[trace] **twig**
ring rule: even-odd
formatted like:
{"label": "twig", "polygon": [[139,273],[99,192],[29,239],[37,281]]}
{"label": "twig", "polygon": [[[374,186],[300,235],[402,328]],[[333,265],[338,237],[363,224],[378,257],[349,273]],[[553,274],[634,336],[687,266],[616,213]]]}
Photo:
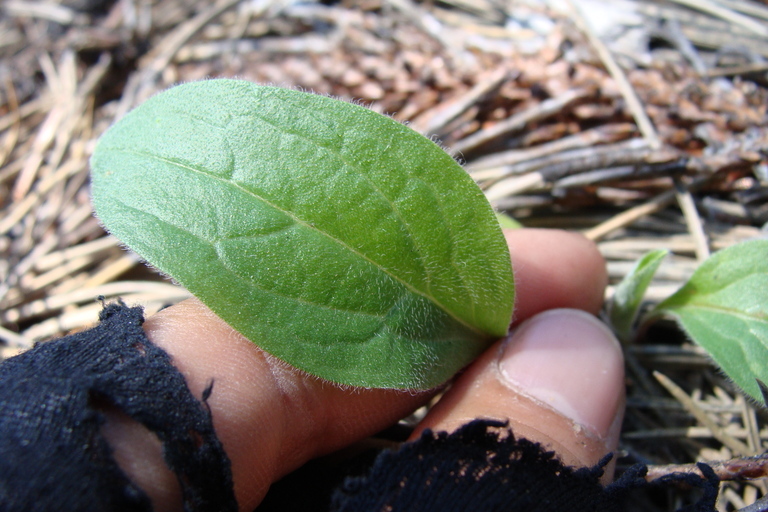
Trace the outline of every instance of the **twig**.
{"label": "twig", "polygon": [[451,103],[442,108],[428,119],[416,119],[409,126],[419,132],[429,135],[440,132],[450,123],[474,105],[482,98],[498,88],[510,76],[510,72],[506,68],[502,68],[492,72],[485,77],[480,79],[476,85],[458,98],[454,99]]}
{"label": "twig", "polygon": [[107,283],[135,266],[140,261],[137,255],[133,253],[124,253],[118,257],[105,263],[105,265],[90,276],[88,280],[81,286],[84,288],[92,288]]}
{"label": "twig", "polygon": [[701,220],[699,216],[692,196],[690,192],[680,180],[675,180],[675,192],[676,198],[685,219],[688,230],[694,241],[696,246],[696,256],[698,261],[702,262],[710,256],[709,244]]}
{"label": "twig", "polygon": [[534,107],[525,110],[459,141],[453,144],[452,151],[456,154],[470,151],[499,137],[524,128],[529,123],[547,118],[559,112],[572,103],[589,96],[591,92],[584,89],[573,89],[561,95],[544,101]]}
{"label": "twig", "polygon": [[659,383],[684,406],[687,411],[695,417],[698,421],[711,430],[714,437],[735,453],[745,456],[753,455],[754,452],[745,444],[729,435],[714,421],[703,411],[698,407],[694,400],[670,379],[658,371],[652,373]]}
{"label": "twig", "polygon": [[[705,439],[710,439],[715,438],[709,428],[702,426],[694,426],[688,427],[657,428],[645,430],[639,430],[621,433],[624,439],[642,439],[647,440],[669,438],[681,438],[692,439],[696,438]],[[736,432],[732,431],[728,433],[735,438],[746,438],[748,434],[746,430],[742,429]]]}
{"label": "twig", "polygon": [[111,236],[105,236],[89,242],[73,246],[68,247],[59,251],[47,254],[35,262],[35,268],[39,271],[44,271],[60,265],[66,262],[79,257],[95,254],[112,248],[118,245],[118,240]]}
{"label": "twig", "polygon": [[[595,241],[603,238],[612,232],[628,225],[645,216],[660,210],[675,200],[677,191],[673,188],[658,195],[646,202],[622,212],[602,223],[582,233],[589,239]],[[688,187],[689,190],[695,189],[702,184],[707,181],[708,177],[702,177],[694,180]]]}
{"label": "twig", "polygon": [[[0,340],[4,340],[5,343],[13,347],[27,347],[31,346],[31,342],[27,337],[20,335],[1,326],[0,327]],[[1,356],[0,360],[2,360]]]}
{"label": "twig", "polygon": [[641,179],[646,179],[657,176],[673,176],[683,171],[678,162],[672,162],[666,163],[643,165],[632,165],[616,167],[585,172],[559,179],[553,184],[553,188],[560,189],[588,186],[610,181],[626,180],[631,181]]}
{"label": "twig", "polygon": [[632,123],[619,123],[617,124],[605,125],[582,131],[576,134],[533,147],[500,152],[476,159],[467,165],[467,170],[476,181],[498,177],[499,168],[543,157],[568,150],[587,147],[619,141],[627,138],[636,130]]}
{"label": "twig", "polygon": [[52,294],[47,297],[20,305],[16,308],[0,311],[0,320],[4,323],[16,323],[27,319],[33,316],[50,315],[68,306],[89,302],[100,296],[113,297],[134,295],[153,296],[158,300],[171,301],[175,302],[189,296],[189,292],[177,286],[163,282],[145,281],[115,281],[91,288],[80,287],[67,293]]}
{"label": "twig", "polygon": [[[505,166],[498,172],[502,176],[512,176],[502,180],[492,180],[484,185],[488,187],[485,195],[491,200],[496,200],[508,195],[522,192],[566,176],[590,170],[645,163],[651,155],[651,150],[644,139],[632,139],[616,143],[566,151],[510,166]],[[666,158],[673,159],[678,155],[670,153]]]}
{"label": "twig", "polygon": [[719,3],[730,9],[755,18],[760,18],[768,21],[768,8],[755,2],[747,1],[723,0],[719,0]]}
{"label": "twig", "polygon": [[387,0],[387,2],[405,15],[422,31],[437,42],[446,50],[445,54],[452,57],[454,59],[465,60],[467,56],[466,52],[462,52],[453,39],[448,37],[447,30],[440,21],[431,14],[417,5],[413,2],[408,0]]}
{"label": "twig", "polygon": [[693,9],[698,10],[740,26],[750,31],[763,37],[768,37],[768,28],[762,24],[749,17],[733,11],[709,0],[671,0],[677,3]]}
{"label": "twig", "polygon": [[76,11],[65,6],[55,3],[22,1],[18,0],[8,0],[4,8],[5,11],[8,15],[18,17],[28,17],[46,20],[62,25],[69,25],[74,23],[81,24],[84,22],[84,17],[77,15]]}
{"label": "twig", "polygon": [[707,75],[707,66],[699,54],[695,47],[682,31],[679,21],[674,19],[670,19],[663,26],[669,30],[662,35],[668,37],[675,46],[681,53],[692,65],[696,72],[701,76]]}
{"label": "twig", "polygon": [[768,63],[764,62],[760,62],[756,63],[751,63],[742,65],[714,68],[708,69],[704,75],[708,77],[716,77],[733,76],[754,73],[761,73],[768,72]]}
{"label": "twig", "polygon": [[209,22],[242,0],[221,0],[191,19],[181,24],[159,42],[152,53],[146,57],[140,64],[140,71],[130,77],[126,86],[114,119],[119,119],[126,113],[152,89],[157,78],[168,66],[180,48]]}
{"label": "twig", "polygon": [[[740,480],[750,480],[762,478],[768,476],[768,454],[763,454],[758,456],[737,458],[721,461],[707,461],[706,464],[711,467],[721,481]],[[673,464],[669,465],[652,465],[648,466],[648,471],[645,478],[649,482],[673,473],[691,473],[703,476],[695,464]]]}
{"label": "twig", "polygon": [[[42,164],[45,160],[45,153],[53,143],[53,149],[47,163],[55,169],[59,166],[64,154],[69,147],[77,126],[83,117],[83,113],[87,106],[87,99],[105,76],[111,62],[111,57],[106,53],[101,55],[96,65],[91,67],[79,85],[76,79],[74,56],[71,52],[65,52],[58,73],[48,58],[41,59],[41,64],[44,68],[50,68],[46,74],[49,89],[60,94],[54,107],[48,114],[43,125],[37,133],[31,154],[27,159],[15,182],[12,194],[14,201],[19,202],[29,199],[27,194],[32,187]],[[9,229],[6,222],[0,232],[3,233]]]}
{"label": "twig", "polygon": [[[61,125],[74,105],[75,84],[66,79],[75,76],[74,52],[66,51],[61,58],[58,71],[48,55],[43,53],[40,58],[40,65],[44,73],[49,90],[53,92],[56,102],[54,106],[48,113],[34,140],[32,150],[25,160],[24,164],[14,184],[11,196],[14,202],[22,201],[33,184],[36,178],[40,167],[44,161],[45,152],[53,142]],[[6,232],[4,228],[1,232]]]}
{"label": "twig", "polygon": [[590,42],[609,73],[616,82],[639,129],[652,149],[658,149],[662,147],[662,142],[657,133],[640,100],[626,75],[616,61],[608,48],[595,33],[583,15],[578,5],[572,0],[567,0],[572,12],[574,21]]}
{"label": "twig", "polygon": [[62,181],[81,171],[85,165],[85,161],[70,160],[66,164],[61,166],[51,175],[38,181],[31,193],[26,194],[18,203],[17,201],[6,215],[0,222],[0,234],[6,233],[10,230],[30,211],[39,203],[43,201],[46,195],[55,186]]}
{"label": "twig", "polygon": [[742,395],[738,395],[741,407],[741,415],[748,434],[747,438],[750,449],[755,453],[762,451],[761,440],[756,412],[755,410]]}
{"label": "twig", "polygon": [[16,93],[16,89],[9,75],[5,80],[8,99],[9,118],[13,120],[12,129],[8,132],[2,148],[0,148],[0,169],[5,164],[8,158],[12,153],[14,148],[18,142],[21,129],[21,122],[22,118],[18,102],[18,98]]}

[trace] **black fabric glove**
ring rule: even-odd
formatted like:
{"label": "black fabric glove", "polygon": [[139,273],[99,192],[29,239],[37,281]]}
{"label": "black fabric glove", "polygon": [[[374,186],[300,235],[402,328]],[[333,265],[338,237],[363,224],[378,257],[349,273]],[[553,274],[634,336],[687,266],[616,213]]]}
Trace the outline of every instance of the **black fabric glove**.
{"label": "black fabric glove", "polygon": [[[0,364],[0,511],[152,511],[148,496],[128,479],[113,460],[110,447],[99,432],[105,407],[116,407],[152,431],[162,440],[165,463],[178,476],[186,511],[237,511],[229,460],[215,433],[206,401],[213,389],[213,381],[203,396],[203,404],[194,398],[168,355],[144,335],[142,310],[112,303],[102,311],[98,327],[39,345]],[[478,419],[452,434],[425,431],[419,440],[380,454],[365,477],[350,477],[334,492],[329,509],[335,512],[464,511],[620,511],[627,491],[646,485],[643,466],[634,467],[607,488],[598,482],[608,458],[593,468],[573,469],[563,466],[552,453],[524,439],[515,439],[502,423]],[[701,464],[706,480],[690,475],[673,475],[655,485],[677,480],[705,489],[701,501],[683,510],[698,512],[714,510],[719,481],[708,466]],[[272,494],[266,499],[275,510],[295,510]],[[310,510],[329,510],[328,500],[315,502]]]}
{"label": "black fabric glove", "polygon": [[127,478],[115,463],[109,446],[98,430],[104,422],[103,408],[114,406],[155,433],[162,442],[165,462],[178,477],[186,511],[236,511],[230,463],[213,429],[210,411],[191,394],[182,375],[171,363],[168,355],[148,340],[142,328],[143,314],[141,309],[112,303],[100,313],[101,323],[93,329],[56,340],[37,344],[33,349],[0,363],[0,511],[152,511],[147,495]]}

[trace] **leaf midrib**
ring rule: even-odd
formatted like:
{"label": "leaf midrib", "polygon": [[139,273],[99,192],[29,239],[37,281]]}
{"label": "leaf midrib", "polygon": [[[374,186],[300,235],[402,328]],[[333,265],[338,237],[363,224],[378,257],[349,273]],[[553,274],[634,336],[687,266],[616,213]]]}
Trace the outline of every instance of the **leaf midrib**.
{"label": "leaf midrib", "polygon": [[339,239],[296,216],[293,212],[284,209],[252,191],[245,188],[232,180],[228,180],[202,169],[198,169],[169,158],[127,148],[120,148],[112,147],[112,151],[129,153],[157,160],[191,172],[199,174],[233,187],[261,202],[290,217],[298,224],[316,231],[330,240],[377,268],[412,292],[427,299],[444,311],[453,319],[468,329],[480,335],[486,334],[456,315],[436,298],[421,291],[389,270]]}
{"label": "leaf midrib", "polygon": [[[432,287],[432,277],[428,266],[425,262],[417,239],[411,230],[409,224],[401,214],[398,208],[382,190],[363,172],[358,172],[359,176],[363,178],[366,182],[389,206],[392,212],[394,212],[400,223],[408,233],[418,256],[419,263],[424,273],[427,293],[422,295],[431,299]],[[257,118],[275,129],[292,136],[297,137],[334,154],[345,164],[351,168],[357,169],[357,165],[350,161],[339,151],[334,146],[312,138],[301,131],[289,129],[276,123],[271,119],[252,111],[247,115]],[[452,256],[449,264],[455,271],[465,290],[473,289],[467,284],[464,274],[458,268]],[[470,301],[469,305],[472,311],[472,318],[477,318],[475,301]],[[448,223],[446,227],[451,234],[451,239],[455,239],[452,226]],[[452,316],[454,316],[448,309],[435,300],[438,305]],[[436,192],[427,182],[423,183],[437,196]],[[383,151],[392,144],[392,136]],[[364,108],[365,113],[371,112]],[[468,325],[463,321],[461,324]]]}
{"label": "leaf midrib", "polygon": [[685,303],[675,306],[662,308],[662,311],[666,310],[671,312],[675,312],[675,310],[688,309],[700,309],[706,311],[722,313],[726,313],[736,317],[759,321],[768,323],[768,318],[764,315],[757,316],[748,314],[741,310],[708,304],[700,304]]}
{"label": "leaf midrib", "polygon": [[[310,306],[343,313],[348,313],[380,319],[383,323],[392,308],[383,314],[371,313],[358,310],[347,309],[320,303],[310,301],[300,297],[286,295],[277,291],[262,287],[244,277],[229,269],[229,273],[237,279],[263,292],[280,298],[297,302]],[[118,198],[114,200],[126,209],[136,211],[142,214],[151,216],[161,224],[165,224],[184,232],[190,236],[199,240],[204,243],[209,245],[215,250],[214,245],[217,241],[210,241],[182,227],[172,224],[161,218],[151,213],[136,208],[127,204]],[[185,286],[188,285],[181,283]]]}

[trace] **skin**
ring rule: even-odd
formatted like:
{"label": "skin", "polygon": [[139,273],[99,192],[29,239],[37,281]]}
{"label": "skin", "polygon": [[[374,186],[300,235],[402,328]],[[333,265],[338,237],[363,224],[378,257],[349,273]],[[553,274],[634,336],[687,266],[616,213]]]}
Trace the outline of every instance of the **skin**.
{"label": "skin", "polygon": [[[517,300],[513,336],[492,346],[461,374],[417,429],[453,430],[470,419],[481,417],[508,420],[516,435],[538,441],[555,450],[568,465],[591,466],[616,446],[623,407],[623,363],[620,349],[610,333],[589,317],[600,310],[607,278],[604,262],[594,245],[581,236],[560,231],[526,229],[505,231],[515,270]],[[436,392],[415,393],[393,390],[343,388],[307,375],[268,355],[230,328],[194,298],[149,317],[144,327],[150,339],[168,352],[198,399],[212,378],[216,382],[209,402],[216,430],[232,462],[236,496],[241,510],[252,510],[262,500],[270,484],[315,457],[332,452],[384,429],[431,399]],[[110,413],[103,431],[115,450],[115,458],[128,475],[151,496],[157,511],[180,510],[180,493],[174,476],[162,462],[159,441],[142,426],[115,411]]]}

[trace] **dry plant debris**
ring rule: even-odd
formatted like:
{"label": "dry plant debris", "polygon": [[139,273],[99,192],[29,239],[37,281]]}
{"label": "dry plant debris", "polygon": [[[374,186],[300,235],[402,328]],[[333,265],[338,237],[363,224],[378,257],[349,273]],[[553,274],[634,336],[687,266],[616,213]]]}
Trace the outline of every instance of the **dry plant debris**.
{"label": "dry plant debris", "polygon": [[[0,247],[0,355],[8,357],[39,341],[93,324],[100,306],[97,295],[145,305],[150,312],[189,295],[150,272],[104,233],[91,214],[88,191],[88,159],[96,139],[112,122],[152,94],[178,82],[223,75],[307,89],[364,103],[437,138],[460,159],[496,206],[527,225],[580,230],[599,243],[614,282],[626,274],[634,260],[650,249],[668,248],[673,252],[650,287],[650,302],[670,295],[711,251],[766,234],[768,200],[768,6],[752,0],[552,0],[548,2],[489,0],[378,0],[323,2],[166,0],[7,0],[0,8]],[[641,342],[628,347],[628,408],[618,468],[641,460],[655,465],[650,476],[672,470],[664,465],[719,460],[718,471],[747,464],[737,457],[762,455],[768,442],[765,412],[749,403],[712,367],[702,352],[662,325],[651,330]],[[752,466],[725,481],[718,509],[735,510],[749,506],[766,493],[764,459],[750,459]],[[636,505],[644,510],[672,510],[677,498],[648,497]]]}

